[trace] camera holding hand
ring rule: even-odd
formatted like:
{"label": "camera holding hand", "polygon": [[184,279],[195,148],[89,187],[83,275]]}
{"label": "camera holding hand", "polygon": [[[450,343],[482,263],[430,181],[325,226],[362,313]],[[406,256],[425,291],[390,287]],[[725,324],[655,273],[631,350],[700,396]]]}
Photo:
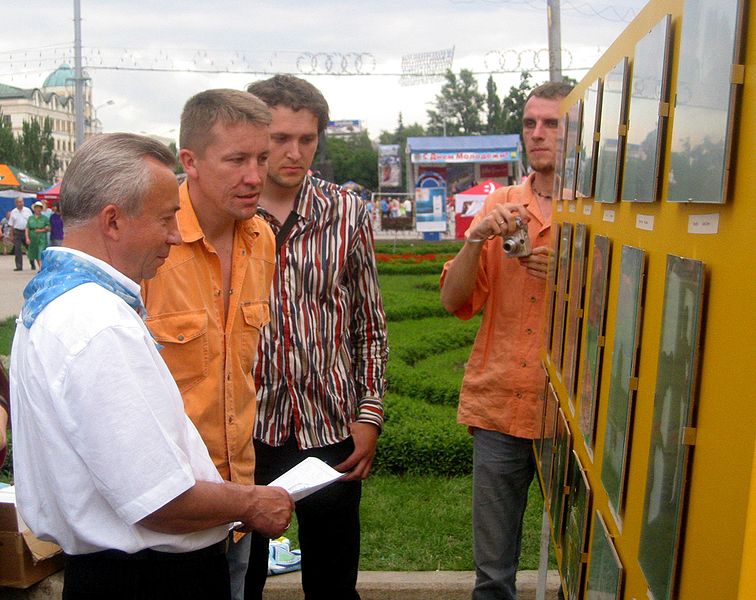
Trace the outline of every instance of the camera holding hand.
{"label": "camera holding hand", "polygon": [[532,252],[531,243],[529,238],[527,225],[520,217],[515,218],[517,229],[511,234],[503,236],[503,250],[508,257],[522,257],[529,256]]}

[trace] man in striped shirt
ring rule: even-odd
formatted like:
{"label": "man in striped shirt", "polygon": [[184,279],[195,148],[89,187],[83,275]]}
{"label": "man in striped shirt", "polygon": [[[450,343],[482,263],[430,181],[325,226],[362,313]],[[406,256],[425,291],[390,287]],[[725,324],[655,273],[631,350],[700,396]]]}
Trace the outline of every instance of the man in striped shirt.
{"label": "man in striped shirt", "polygon": [[[265,217],[276,235],[276,267],[271,298],[271,325],[262,332],[254,373],[259,403],[255,432],[256,484],[266,484],[308,456],[316,456],[346,474],[342,480],[297,503],[305,599],[351,600],[360,598],[356,591],[360,537],[359,510],[361,483],[369,474],[383,420],[384,369],[388,354],[385,320],[376,272],[370,216],[361,200],[352,192],[307,174],[317,151],[318,138],[328,123],[328,105],[321,93],[308,82],[292,76],[280,75],[251,84],[247,90],[267,103],[273,115],[268,177],[260,202],[259,214]],[[259,536],[253,541],[244,598],[261,599],[267,570],[268,540]]]}

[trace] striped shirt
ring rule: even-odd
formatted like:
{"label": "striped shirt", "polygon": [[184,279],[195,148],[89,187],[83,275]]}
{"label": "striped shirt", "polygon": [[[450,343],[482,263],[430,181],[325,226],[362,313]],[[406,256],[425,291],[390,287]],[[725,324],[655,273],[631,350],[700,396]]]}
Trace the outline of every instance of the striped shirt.
{"label": "striped shirt", "polygon": [[[383,426],[384,371],[388,355],[386,326],[375,263],[372,231],[368,214],[361,200],[353,193],[337,185],[308,176],[295,203],[296,220],[277,254],[270,304],[273,313],[269,327],[262,331],[254,373],[259,404],[254,438],[272,446],[281,446],[289,437],[292,422],[299,447],[303,449],[335,444],[349,437],[351,423],[358,421]],[[258,213],[267,220],[277,235],[282,225],[261,208]]]}

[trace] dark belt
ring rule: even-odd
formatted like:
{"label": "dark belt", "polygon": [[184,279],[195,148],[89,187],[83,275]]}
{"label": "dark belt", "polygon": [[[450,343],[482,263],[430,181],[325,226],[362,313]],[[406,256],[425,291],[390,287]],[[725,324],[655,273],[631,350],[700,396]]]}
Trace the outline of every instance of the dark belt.
{"label": "dark belt", "polygon": [[112,549],[86,554],[76,555],[72,555],[68,558],[77,559],[95,559],[132,560],[162,560],[166,561],[179,560],[183,560],[213,556],[225,555],[228,547],[228,537],[219,542],[207,547],[193,551],[172,553],[159,551],[148,548],[134,553],[128,553],[123,551]]}

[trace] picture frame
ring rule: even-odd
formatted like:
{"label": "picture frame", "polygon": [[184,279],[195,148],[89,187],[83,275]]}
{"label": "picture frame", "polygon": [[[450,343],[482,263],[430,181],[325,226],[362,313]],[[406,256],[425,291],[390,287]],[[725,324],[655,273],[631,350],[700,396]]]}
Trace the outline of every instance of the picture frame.
{"label": "picture frame", "polygon": [[611,241],[608,237],[597,235],[594,239],[591,262],[591,269],[585,331],[583,342],[583,356],[579,390],[579,427],[582,433],[588,454],[592,459],[596,430],[596,418],[601,380],[601,371],[605,338],[605,326],[608,292],[609,275],[611,264]]}
{"label": "picture frame", "polygon": [[585,282],[587,226],[582,223],[575,224],[575,230],[572,253],[568,311],[567,316],[567,328],[565,341],[563,377],[563,382],[566,389],[569,406],[573,416],[575,412],[575,390],[577,363],[580,347],[580,336],[583,317],[583,307]]}
{"label": "picture frame", "polygon": [[579,145],[583,105],[581,98],[570,107],[567,113],[567,117],[568,127],[565,138],[565,161],[562,194],[562,200],[574,200],[576,197],[576,191],[577,175],[579,167]]}
{"label": "picture frame", "polygon": [[603,81],[602,104],[600,130],[600,140],[597,155],[597,168],[594,201],[604,203],[615,203],[618,199],[623,161],[623,154],[625,135],[621,128],[626,121],[626,94],[628,74],[628,57],[623,57],[606,75]]}
{"label": "picture frame", "polygon": [[626,245],[622,247],[617,301],[614,316],[615,327],[611,371],[605,428],[601,479],[617,524],[620,528],[627,471],[628,451],[632,426],[634,393],[637,386],[636,374],[641,325],[643,289],[645,270],[645,252],[641,249]]}
{"label": "picture frame", "polygon": [[705,285],[705,264],[700,261],[668,254],[667,259],[656,387],[639,551],[639,562],[654,600],[670,600],[675,597],[675,577],[679,556],[684,506],[688,482],[688,473],[692,447],[686,440],[686,434],[693,426],[697,370],[699,358]]}
{"label": "picture frame", "polygon": [[556,431],[554,443],[555,449],[552,470],[552,480],[550,488],[550,499],[549,507],[554,539],[556,547],[562,545],[564,523],[565,494],[568,484],[569,471],[568,462],[572,446],[571,434],[567,420],[561,408],[557,408]]}
{"label": "picture frame", "polygon": [[743,78],[738,78],[738,67],[743,65],[744,52],[745,0],[685,0],[680,36],[675,105],[673,115],[667,187],[667,201],[677,202],[721,204],[726,202],[730,186],[735,123]]}
{"label": "picture frame", "polygon": [[555,297],[554,320],[552,335],[551,354],[551,361],[557,375],[561,380],[561,374],[564,340],[567,297],[567,292],[569,284],[572,231],[574,226],[568,222],[562,222],[560,230],[558,257],[557,285]]}
{"label": "picture frame", "polygon": [[[548,267],[545,297],[544,344],[547,357],[550,357],[553,337],[553,328],[556,286],[558,267],[558,261],[551,260]],[[552,223],[550,230],[550,244],[552,252],[552,256],[557,256],[560,237],[560,227],[559,223]]]}
{"label": "picture frame", "polygon": [[621,600],[624,578],[624,568],[605,523],[598,509],[594,515],[594,521],[589,558],[585,600]]}
{"label": "picture frame", "polygon": [[559,401],[552,384],[549,383],[544,415],[544,422],[542,430],[542,435],[540,459],[539,464],[542,482],[542,488],[545,506],[548,507],[550,501],[552,474],[552,469],[554,458]]}
{"label": "picture frame", "polygon": [[599,146],[603,83],[603,79],[598,78],[586,89],[583,105],[580,141],[580,149],[578,155],[578,168],[576,186],[576,196],[584,198],[593,197],[595,188],[595,180],[597,163],[596,158]]}
{"label": "picture frame", "polygon": [[566,509],[564,541],[562,555],[562,568],[565,580],[566,594],[566,600],[572,600],[580,598],[584,579],[584,564],[583,557],[586,550],[588,529],[590,516],[591,494],[591,488],[584,468],[577,453],[573,449],[572,454],[570,485],[570,492],[567,498]]}

